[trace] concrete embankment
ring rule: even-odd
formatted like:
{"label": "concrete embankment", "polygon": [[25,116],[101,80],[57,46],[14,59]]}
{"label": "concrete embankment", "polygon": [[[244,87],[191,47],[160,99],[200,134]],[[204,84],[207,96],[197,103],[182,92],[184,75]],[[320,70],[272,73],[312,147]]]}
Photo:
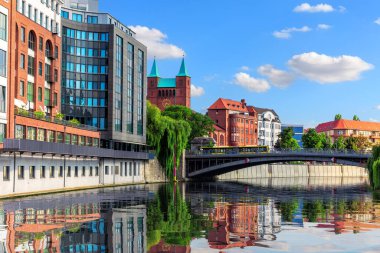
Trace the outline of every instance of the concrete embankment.
{"label": "concrete embankment", "polygon": [[368,170],[365,168],[352,166],[334,165],[304,165],[276,164],[271,165],[266,165],[254,166],[242,169],[221,175],[216,178],[219,180],[241,179],[254,178],[284,178],[291,177],[289,178],[298,177],[359,177],[368,178]]}

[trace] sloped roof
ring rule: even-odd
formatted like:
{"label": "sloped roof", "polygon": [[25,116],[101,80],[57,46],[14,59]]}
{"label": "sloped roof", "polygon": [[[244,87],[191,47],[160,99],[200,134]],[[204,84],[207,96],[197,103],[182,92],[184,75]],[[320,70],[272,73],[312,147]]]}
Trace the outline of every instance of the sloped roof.
{"label": "sloped roof", "polygon": [[154,60],[151,71],[150,75],[147,76],[149,77],[160,77],[157,65],[155,58]]}
{"label": "sloped roof", "polygon": [[187,76],[185,77],[190,77],[187,71],[187,70],[184,58],[183,57],[181,64],[179,72],[177,76],[180,77]]}
{"label": "sloped roof", "polygon": [[242,102],[232,100],[228,99],[220,98],[219,99],[207,109],[212,110],[216,110],[214,109],[223,110],[230,110],[244,112],[248,112],[248,110],[247,106],[243,106]]}
{"label": "sloped roof", "polygon": [[316,129],[317,132],[324,132],[332,130],[349,130],[370,131],[380,131],[380,123],[373,122],[359,121],[340,119],[342,120],[338,120],[322,123],[317,126]]}
{"label": "sloped roof", "polygon": [[280,117],[278,115],[273,109],[265,108],[254,107],[254,109],[258,114],[262,114],[268,111],[272,112],[276,117]]}
{"label": "sloped roof", "polygon": [[216,124],[213,125],[213,126],[216,132],[217,131],[225,131],[225,129]]}

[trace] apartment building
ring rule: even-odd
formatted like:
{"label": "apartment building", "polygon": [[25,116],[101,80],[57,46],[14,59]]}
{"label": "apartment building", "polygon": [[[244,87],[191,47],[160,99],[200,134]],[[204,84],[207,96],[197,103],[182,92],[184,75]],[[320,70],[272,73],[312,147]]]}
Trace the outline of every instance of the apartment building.
{"label": "apartment building", "polygon": [[258,122],[258,144],[268,146],[272,149],[273,149],[278,139],[281,132],[281,122],[279,117],[277,113],[272,109],[254,107],[255,111],[257,112]]}

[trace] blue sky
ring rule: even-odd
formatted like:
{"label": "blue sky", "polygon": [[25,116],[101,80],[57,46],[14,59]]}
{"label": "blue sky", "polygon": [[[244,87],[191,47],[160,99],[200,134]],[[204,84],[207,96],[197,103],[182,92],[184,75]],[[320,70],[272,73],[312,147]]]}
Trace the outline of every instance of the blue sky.
{"label": "blue sky", "polygon": [[307,127],[312,127],[321,122],[332,120],[336,113],[341,113],[344,118],[351,118],[355,113],[363,120],[380,121],[380,1],[374,0],[347,1],[328,0],[324,1],[268,0],[143,0],[139,1],[125,0],[100,0],[100,10],[110,13],[125,24],[133,27],[137,33],[137,37],[147,45],[150,59],[148,63],[148,72],[150,71],[153,56],[157,56],[159,70],[162,77],[174,77],[179,70],[182,54],[185,53],[187,66],[199,96],[192,97],[192,108],[202,113],[219,97],[239,100],[244,97],[250,105],[275,109],[284,123],[292,123],[303,124]]}

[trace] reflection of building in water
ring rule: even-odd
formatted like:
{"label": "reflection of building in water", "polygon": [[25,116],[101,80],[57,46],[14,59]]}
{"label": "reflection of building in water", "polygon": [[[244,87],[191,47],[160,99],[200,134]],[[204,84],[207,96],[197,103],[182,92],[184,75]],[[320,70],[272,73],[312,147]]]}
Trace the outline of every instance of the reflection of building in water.
{"label": "reflection of building in water", "polygon": [[224,249],[228,248],[252,246],[259,240],[273,240],[276,238],[274,234],[280,232],[281,217],[272,200],[263,205],[255,203],[239,203],[235,204],[223,203],[215,203],[215,207],[211,215],[213,222],[214,229],[209,231],[208,238],[210,247],[216,249]]}
{"label": "reflection of building in water", "polygon": [[146,210],[145,206],[135,206],[127,208],[115,208],[105,212],[101,212],[101,204],[96,204],[72,205],[62,209],[39,209],[29,208],[6,212],[0,212],[0,252],[101,252],[145,252],[146,246]]}

